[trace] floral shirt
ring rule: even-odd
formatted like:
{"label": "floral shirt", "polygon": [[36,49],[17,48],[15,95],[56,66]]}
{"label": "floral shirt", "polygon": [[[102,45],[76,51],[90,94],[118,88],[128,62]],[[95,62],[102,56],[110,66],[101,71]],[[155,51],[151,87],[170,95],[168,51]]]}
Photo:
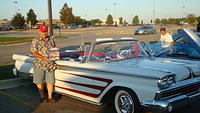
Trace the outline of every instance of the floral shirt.
{"label": "floral shirt", "polygon": [[[45,57],[49,58],[49,48],[53,47],[53,46],[50,42],[50,40],[46,41],[45,41],[38,37],[37,37],[33,39],[32,42],[31,48],[31,52],[36,52]],[[52,61],[53,62],[48,62],[42,59],[35,57],[34,64],[33,62],[33,67],[35,67],[41,69],[45,71],[54,71],[57,67],[57,65]]]}

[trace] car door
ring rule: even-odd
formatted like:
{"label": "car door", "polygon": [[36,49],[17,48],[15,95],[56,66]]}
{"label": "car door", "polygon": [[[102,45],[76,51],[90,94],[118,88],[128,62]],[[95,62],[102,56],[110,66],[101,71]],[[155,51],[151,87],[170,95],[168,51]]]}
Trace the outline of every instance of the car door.
{"label": "car door", "polygon": [[[95,97],[94,90],[94,82],[95,78],[94,75],[94,71],[89,69],[89,67],[87,69],[83,68],[88,66],[90,66],[86,63],[81,63],[73,61],[72,62],[68,61],[70,62],[66,62],[64,63],[69,63],[69,65],[71,64],[76,65],[81,68],[78,68],[76,68],[68,66],[59,66],[59,70],[58,68],[55,72],[55,91],[60,93],[69,95],[84,99],[93,101]],[[80,67],[84,67],[82,68]]]}
{"label": "car door", "polygon": [[174,46],[172,47],[175,51],[176,53],[180,53],[191,54],[192,49],[193,49],[189,43],[181,36],[178,37],[180,38],[177,38],[174,42]]}

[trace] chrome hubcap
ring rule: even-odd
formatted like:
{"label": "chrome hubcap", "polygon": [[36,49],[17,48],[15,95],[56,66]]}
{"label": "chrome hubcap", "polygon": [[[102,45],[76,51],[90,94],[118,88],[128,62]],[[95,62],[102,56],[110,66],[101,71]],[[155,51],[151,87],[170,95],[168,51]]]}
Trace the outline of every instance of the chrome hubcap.
{"label": "chrome hubcap", "polygon": [[133,113],[134,109],[134,104],[132,99],[130,95],[126,94],[121,94],[123,95],[120,95],[118,102],[119,108],[122,113]]}

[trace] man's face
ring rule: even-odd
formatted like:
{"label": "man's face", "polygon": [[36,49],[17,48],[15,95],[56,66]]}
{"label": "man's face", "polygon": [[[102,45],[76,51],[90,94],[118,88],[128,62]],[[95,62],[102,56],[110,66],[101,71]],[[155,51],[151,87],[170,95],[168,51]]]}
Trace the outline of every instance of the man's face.
{"label": "man's face", "polygon": [[39,31],[39,37],[44,40],[48,40],[47,39],[48,32],[43,32]]}
{"label": "man's face", "polygon": [[166,31],[160,31],[161,35],[165,35],[166,33]]}

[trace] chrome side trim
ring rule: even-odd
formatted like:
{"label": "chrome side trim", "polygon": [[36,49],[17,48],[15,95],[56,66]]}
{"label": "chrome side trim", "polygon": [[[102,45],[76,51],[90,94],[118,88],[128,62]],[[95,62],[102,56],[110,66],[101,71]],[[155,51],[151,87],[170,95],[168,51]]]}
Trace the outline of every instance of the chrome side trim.
{"label": "chrome side trim", "polygon": [[95,105],[98,105],[99,106],[103,104],[104,103],[98,103],[87,100],[77,97],[61,92],[57,91],[53,91],[55,92],[69,97],[82,101]]}
{"label": "chrome side trim", "polygon": [[[85,68],[73,67],[60,65],[59,66],[58,70],[67,70],[67,68],[70,69],[79,69],[83,70],[92,71],[106,73],[113,74],[111,73],[116,74],[117,74],[121,75],[122,73],[114,72],[110,72],[96,69],[87,69]],[[159,80],[160,78],[159,77],[155,77],[149,76],[139,75],[125,74],[123,73],[123,75],[131,76],[135,77],[148,79]]]}

